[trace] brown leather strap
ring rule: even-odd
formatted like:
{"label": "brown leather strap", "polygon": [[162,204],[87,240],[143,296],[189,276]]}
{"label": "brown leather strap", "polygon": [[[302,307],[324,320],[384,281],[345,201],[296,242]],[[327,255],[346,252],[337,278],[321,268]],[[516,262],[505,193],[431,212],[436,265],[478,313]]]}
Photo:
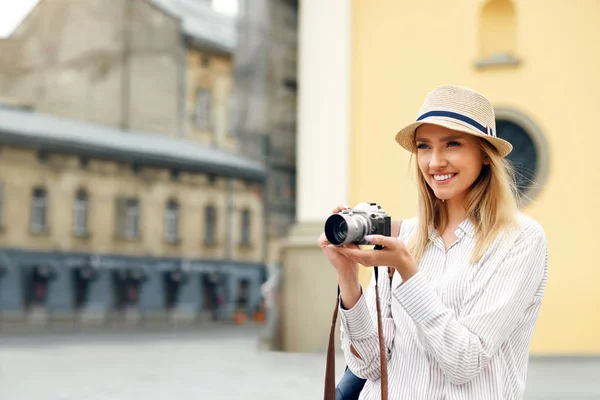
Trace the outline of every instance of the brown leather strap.
{"label": "brown leather strap", "polygon": [[[336,396],[335,373],[335,350],[334,341],[339,305],[340,297],[338,292],[338,295],[333,313],[328,345],[326,365],[325,381],[324,400],[335,400]],[[379,346],[380,357],[381,385],[382,400],[388,400],[388,387],[387,364],[386,352],[384,343],[379,294],[379,289],[377,281],[377,272],[375,275],[376,282],[375,286],[377,319]]]}
{"label": "brown leather strap", "polygon": [[[339,286],[338,287],[338,294],[332,318],[332,322],[330,330],[327,354],[325,379],[324,400],[335,400],[336,395],[335,372],[335,351],[334,340],[340,299]],[[388,400],[388,382],[387,363],[386,350],[383,338],[383,332],[378,281],[378,273],[377,266],[375,266],[374,274],[375,276],[375,295],[376,301],[377,323],[379,345],[380,359],[380,376],[382,400]],[[391,279],[395,270],[392,268],[388,270],[389,279]],[[398,237],[400,232],[401,220],[400,222],[397,234],[394,236]],[[381,246],[375,246],[376,249],[381,249]]]}
{"label": "brown leather strap", "polygon": [[335,400],[336,396],[335,371],[335,357],[334,338],[340,298],[338,289],[338,294],[333,314],[331,327],[330,330],[326,364],[325,383],[325,387],[324,400]]}
{"label": "brown leather strap", "polygon": [[381,316],[379,294],[378,286],[377,282],[375,286],[376,296],[376,305],[377,313],[378,333],[379,342],[380,358],[380,372],[381,394],[381,400],[388,400],[388,385],[387,362],[386,351],[383,338],[383,330]]}

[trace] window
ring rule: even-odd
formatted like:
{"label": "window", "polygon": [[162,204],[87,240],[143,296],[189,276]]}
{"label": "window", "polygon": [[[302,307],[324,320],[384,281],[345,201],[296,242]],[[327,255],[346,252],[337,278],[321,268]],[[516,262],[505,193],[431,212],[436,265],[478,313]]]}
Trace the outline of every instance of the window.
{"label": "window", "polygon": [[241,244],[247,245],[250,244],[251,221],[251,213],[249,209],[244,209],[243,211],[242,209],[241,224]]}
{"label": "window", "polygon": [[165,226],[164,237],[165,241],[172,243],[177,241],[179,237],[178,231],[179,229],[179,203],[175,200],[169,200],[166,207],[165,214]]}
{"label": "window", "polygon": [[517,66],[520,62],[516,55],[517,43],[517,28],[515,7],[511,0],[489,0],[482,9],[480,17],[479,30],[479,59],[475,64],[477,68],[484,68],[496,66]]}
{"label": "window", "polygon": [[273,194],[277,201],[279,201],[283,200],[284,188],[283,176],[281,174],[277,173],[273,173]]}
{"label": "window", "polygon": [[216,225],[217,219],[216,208],[212,205],[208,205],[205,210],[205,244],[216,244]]}
{"label": "window", "polygon": [[499,52],[511,54],[514,54],[516,45],[516,17],[515,8],[511,0],[491,0],[486,3],[481,12],[480,29],[480,55],[483,57],[489,57]]}
{"label": "window", "polygon": [[290,198],[295,201],[296,199],[296,174],[294,171],[290,176],[291,183],[290,184]]}
{"label": "window", "polygon": [[234,94],[230,94],[228,100],[227,124],[228,135],[233,135],[237,128],[237,99]]}
{"label": "window", "polygon": [[41,150],[37,152],[37,158],[40,163],[44,163],[48,161],[49,156],[47,151]]}
{"label": "window", "polygon": [[88,212],[89,206],[88,199],[88,195],[86,191],[81,188],[76,194],[74,206],[73,227],[73,232],[75,235],[82,236],[86,234],[88,230]]}
{"label": "window", "polygon": [[43,232],[47,230],[47,215],[48,203],[47,192],[45,188],[41,187],[36,187],[33,191],[32,202],[31,221],[30,228],[31,232],[35,233],[39,233]]}
{"label": "window", "polygon": [[249,291],[250,283],[248,279],[242,279],[238,281],[238,297],[237,301],[238,309],[243,310],[247,312],[248,310],[250,294]]}
{"label": "window", "polygon": [[515,172],[515,177],[520,196],[521,206],[525,205],[541,191],[545,183],[549,168],[549,154],[548,147],[545,137],[538,126],[528,117],[515,110],[506,108],[496,108],[496,129],[498,137],[509,141],[513,146],[513,150],[506,158],[512,165]]}
{"label": "window", "polygon": [[4,199],[4,184],[0,182],[0,227],[3,226],[4,222],[3,219]]}
{"label": "window", "polygon": [[195,125],[199,128],[204,129],[208,129],[210,125],[210,90],[203,88],[199,88],[196,97],[195,112],[194,119]]}
{"label": "window", "polygon": [[116,227],[118,236],[128,239],[134,239],[139,237],[140,209],[139,200],[134,198],[119,198],[117,201],[117,220]]}

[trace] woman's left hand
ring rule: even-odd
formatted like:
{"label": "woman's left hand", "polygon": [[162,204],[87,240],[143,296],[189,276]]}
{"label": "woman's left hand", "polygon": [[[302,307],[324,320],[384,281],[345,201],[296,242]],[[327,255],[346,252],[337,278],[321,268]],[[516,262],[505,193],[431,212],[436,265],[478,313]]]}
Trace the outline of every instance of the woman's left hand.
{"label": "woman's left hand", "polygon": [[337,246],[329,245],[337,251],[343,254],[348,258],[366,267],[379,266],[388,266],[397,270],[400,274],[403,280],[406,281],[416,273],[418,269],[415,260],[402,241],[398,238],[379,235],[369,235],[364,238],[373,245],[383,245],[383,250],[348,248],[341,246]]}

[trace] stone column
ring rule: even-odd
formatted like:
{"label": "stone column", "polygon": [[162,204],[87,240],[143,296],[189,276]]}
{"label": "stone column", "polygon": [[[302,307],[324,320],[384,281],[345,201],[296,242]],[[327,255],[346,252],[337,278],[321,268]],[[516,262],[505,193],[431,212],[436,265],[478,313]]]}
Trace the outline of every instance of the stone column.
{"label": "stone column", "polygon": [[324,222],[336,205],[348,203],[348,178],[350,93],[351,0],[302,0],[300,4],[299,29],[299,93],[297,147],[297,220],[282,250],[283,267],[281,324],[282,350],[294,352],[309,352],[326,350],[332,312],[335,305],[337,285],[334,272],[316,243],[318,237],[323,231]]}

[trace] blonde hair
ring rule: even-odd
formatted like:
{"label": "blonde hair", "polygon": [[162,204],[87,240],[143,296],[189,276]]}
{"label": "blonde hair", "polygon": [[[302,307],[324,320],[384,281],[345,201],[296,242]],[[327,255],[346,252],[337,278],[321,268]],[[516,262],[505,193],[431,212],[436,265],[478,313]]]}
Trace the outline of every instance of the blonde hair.
{"label": "blonde hair", "polygon": [[[498,155],[494,147],[486,140],[478,138],[480,147],[489,160],[489,165],[483,165],[480,175],[471,187],[467,195],[465,207],[467,217],[473,224],[475,228],[475,247],[471,257],[471,262],[476,263],[480,260],[499,233],[504,229],[516,223],[516,216],[519,208],[517,202],[517,189],[514,177],[514,172],[508,161]],[[441,233],[448,227],[448,217],[446,205],[436,196],[425,180],[415,159],[418,189],[418,221],[415,233],[409,243],[409,248],[418,264],[429,242],[429,225],[432,224]]]}

